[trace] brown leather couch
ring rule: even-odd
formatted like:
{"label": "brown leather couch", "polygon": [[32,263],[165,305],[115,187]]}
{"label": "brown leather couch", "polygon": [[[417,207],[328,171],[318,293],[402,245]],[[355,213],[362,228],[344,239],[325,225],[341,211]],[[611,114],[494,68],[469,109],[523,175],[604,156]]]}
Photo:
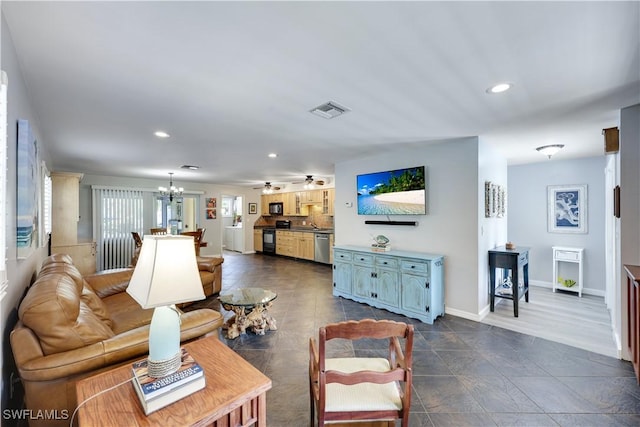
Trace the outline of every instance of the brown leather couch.
{"label": "brown leather couch", "polygon": [[[75,383],[80,379],[141,358],[148,354],[148,339],[149,325],[153,310],[144,310],[125,292],[134,269],[129,268],[107,271],[82,277],[69,256],[57,254],[46,258],[34,283],[29,289],[18,310],[19,320],[11,333],[10,340],[15,360],[25,391],[25,403],[27,408],[33,411],[56,411],[58,420],[44,419],[30,419],[29,426],[66,426],[76,406]],[[224,322],[221,313],[208,309],[198,309],[181,315],[181,340],[185,342],[209,335],[217,336],[218,330]],[[206,273],[215,275],[215,270]]]}
{"label": "brown leather couch", "polygon": [[[222,265],[225,259],[221,257],[208,257],[198,256],[196,257],[204,293],[206,297],[217,294],[221,291],[222,287],[221,281],[222,279]],[[137,247],[131,261],[131,267],[135,267],[141,247]]]}

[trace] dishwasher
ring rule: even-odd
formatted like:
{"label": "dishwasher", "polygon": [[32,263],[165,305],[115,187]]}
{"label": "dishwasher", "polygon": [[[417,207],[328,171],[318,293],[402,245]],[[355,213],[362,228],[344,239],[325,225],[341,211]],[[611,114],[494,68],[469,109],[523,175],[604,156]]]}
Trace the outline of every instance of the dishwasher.
{"label": "dishwasher", "polygon": [[327,264],[330,264],[330,234],[326,233],[315,233],[314,256],[314,261]]}

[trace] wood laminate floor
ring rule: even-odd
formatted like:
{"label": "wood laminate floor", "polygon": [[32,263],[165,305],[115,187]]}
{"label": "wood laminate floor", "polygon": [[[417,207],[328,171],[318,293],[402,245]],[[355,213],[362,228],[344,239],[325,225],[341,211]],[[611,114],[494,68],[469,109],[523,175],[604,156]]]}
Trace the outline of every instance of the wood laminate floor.
{"label": "wood laminate floor", "polygon": [[494,312],[489,313],[481,322],[510,330],[566,344],[593,352],[612,357],[618,357],[618,352],[612,331],[610,315],[604,303],[604,298],[585,294],[580,298],[576,293],[559,291],[554,292],[549,288],[531,286],[528,304],[521,298],[519,305],[519,317],[514,317],[512,300],[496,298],[497,303]]}

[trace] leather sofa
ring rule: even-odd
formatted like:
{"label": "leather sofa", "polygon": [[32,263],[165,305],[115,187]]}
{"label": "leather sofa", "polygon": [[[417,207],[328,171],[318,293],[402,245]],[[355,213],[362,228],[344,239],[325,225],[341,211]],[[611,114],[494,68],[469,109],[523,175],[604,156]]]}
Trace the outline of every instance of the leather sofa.
{"label": "leather sofa", "polygon": [[[225,259],[221,257],[212,257],[196,256],[199,271],[204,293],[206,297],[217,294],[221,291],[222,287],[221,280],[222,282],[222,265]],[[135,267],[141,247],[137,247],[131,261],[131,267]]]}
{"label": "leather sofa", "polygon": [[[33,417],[29,420],[30,426],[66,426],[77,404],[76,400],[75,385],[78,380],[143,357],[148,353],[148,332],[153,310],[144,310],[125,292],[132,274],[133,268],[110,270],[82,277],[68,255],[55,254],[45,259],[34,283],[29,289],[21,303],[18,312],[19,319],[10,336],[12,350],[17,368],[25,390],[25,406],[34,413],[56,413],[56,420]],[[218,336],[218,331],[224,322],[221,313],[208,309],[199,309],[181,314],[181,341],[185,342],[209,335]],[[215,275],[215,270],[205,272]]]}

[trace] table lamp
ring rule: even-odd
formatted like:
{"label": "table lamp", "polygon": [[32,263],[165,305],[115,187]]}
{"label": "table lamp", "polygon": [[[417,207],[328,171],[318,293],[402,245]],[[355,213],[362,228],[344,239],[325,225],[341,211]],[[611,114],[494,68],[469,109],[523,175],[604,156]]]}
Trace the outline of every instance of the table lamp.
{"label": "table lamp", "polygon": [[180,313],[174,304],[205,299],[196,258],[193,237],[187,236],[157,235],[149,235],[144,237],[138,261],[126,292],[144,309],[154,308],[149,333],[149,345],[148,372],[151,377],[157,378],[165,376],[177,371],[181,364],[180,337]]}

